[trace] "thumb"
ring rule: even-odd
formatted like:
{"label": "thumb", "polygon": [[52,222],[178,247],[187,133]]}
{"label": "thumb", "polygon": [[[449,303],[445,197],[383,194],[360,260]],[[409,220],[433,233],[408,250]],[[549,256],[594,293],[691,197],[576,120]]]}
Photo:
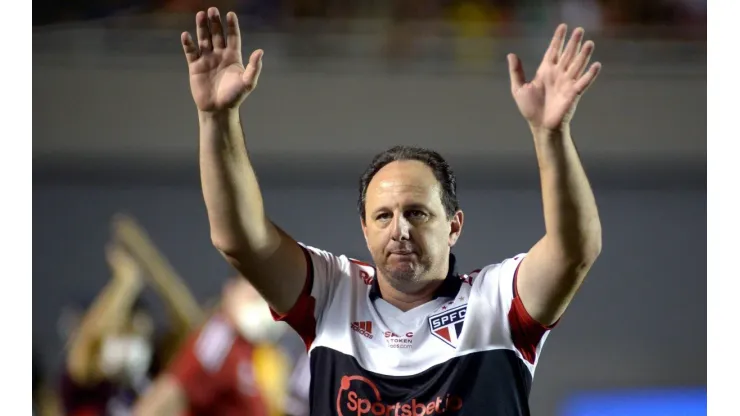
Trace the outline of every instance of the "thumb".
{"label": "thumb", "polygon": [[256,87],[258,80],[262,67],[262,58],[265,51],[258,49],[251,54],[249,61],[242,76],[242,79],[246,85],[248,91],[252,90]]}
{"label": "thumb", "polygon": [[518,57],[514,54],[508,54],[507,57],[509,68],[510,77],[512,94],[518,90],[524,85],[525,81],[525,76],[523,67],[521,62]]}

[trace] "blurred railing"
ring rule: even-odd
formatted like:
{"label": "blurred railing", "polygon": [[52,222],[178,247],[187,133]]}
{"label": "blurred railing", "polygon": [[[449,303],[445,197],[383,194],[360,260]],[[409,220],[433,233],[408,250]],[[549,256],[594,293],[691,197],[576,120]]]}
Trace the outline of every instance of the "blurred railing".
{"label": "blurred railing", "polygon": [[[497,72],[506,70],[504,55],[514,51],[526,62],[536,62],[541,56],[553,27],[522,25],[487,29],[484,36],[463,36],[455,24],[439,21],[405,22],[401,29],[385,20],[305,20],[293,22],[283,30],[267,29],[242,19],[243,49],[263,48],[266,52],[265,60],[272,70],[293,70],[329,72],[372,72],[404,69],[427,72]],[[114,65],[118,67],[155,67],[170,65],[172,56],[182,54],[178,37],[182,31],[194,29],[192,15],[131,16],[89,23],[76,23],[47,26],[34,29],[33,38],[34,65]],[[597,42],[596,59],[609,63],[610,72],[658,71],[661,75],[703,72],[706,66],[706,30],[700,27],[684,28],[678,33],[675,28],[635,26],[589,32],[589,37]]]}
{"label": "blurred railing", "polygon": [[[382,148],[398,144],[424,144],[448,155],[463,158],[470,164],[520,166],[520,161],[531,161],[531,142],[521,139],[522,122],[511,102],[505,54],[516,51],[531,74],[546,48],[555,24],[509,26],[506,30],[493,30],[480,37],[461,37],[452,23],[435,21],[405,22],[404,31],[384,20],[301,20],[280,29],[262,27],[240,16],[245,54],[257,47],[265,49],[265,74],[258,99],[248,112],[250,135],[278,140],[255,140],[249,149],[255,157],[291,165],[296,160],[317,160],[320,167],[346,161],[349,166]],[[62,24],[33,29],[34,110],[34,162],[94,160],[103,163],[173,165],[194,163],[198,142],[191,139],[196,128],[179,33],[195,29],[193,15],[130,16],[89,23]],[[587,159],[604,166],[655,166],[661,163],[703,166],[706,152],[706,41],[686,30],[637,26],[587,32],[597,43],[595,58],[605,63],[597,88],[591,89],[576,121],[579,135],[589,139],[579,142],[579,152]]]}

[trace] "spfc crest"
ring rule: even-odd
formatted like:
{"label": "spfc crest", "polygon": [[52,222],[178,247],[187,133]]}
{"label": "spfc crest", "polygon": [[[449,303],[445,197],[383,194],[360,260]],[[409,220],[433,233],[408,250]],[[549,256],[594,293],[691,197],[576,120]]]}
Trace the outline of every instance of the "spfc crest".
{"label": "spfc crest", "polygon": [[461,335],[466,314],[467,303],[432,315],[429,318],[430,327],[433,335],[453,348],[457,347],[459,336]]}

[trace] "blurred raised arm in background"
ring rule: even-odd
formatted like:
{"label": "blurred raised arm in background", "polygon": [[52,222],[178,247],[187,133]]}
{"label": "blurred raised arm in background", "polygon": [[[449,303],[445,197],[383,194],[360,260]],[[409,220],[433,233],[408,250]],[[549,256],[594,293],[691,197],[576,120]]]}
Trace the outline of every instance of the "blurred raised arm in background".
{"label": "blurred raised arm in background", "polygon": [[143,283],[138,265],[120,245],[112,244],[106,248],[106,257],[113,275],[111,280],[99,294],[91,307],[86,313],[80,325],[72,337],[67,356],[67,369],[72,380],[81,385],[92,385],[104,379],[109,371],[102,355],[106,345],[125,334],[136,330],[132,312],[143,287]]}
{"label": "blurred raised arm in background", "polygon": [[112,272],[112,278],[98,295],[71,334],[62,378],[61,395],[66,415],[108,415],[114,409],[127,409],[141,390],[146,386],[153,355],[154,324],[152,319],[140,302],[140,296],[143,286],[140,270],[136,262],[122,246],[114,242],[107,246],[106,256]]}
{"label": "blurred raised arm in background", "polygon": [[141,267],[146,280],[153,288],[164,303],[169,319],[169,329],[162,346],[164,364],[168,363],[179,347],[193,330],[202,323],[204,312],[183,280],[161,252],[157,248],[145,231],[132,217],[124,215],[117,215],[114,222],[114,229],[116,236],[136,260]]}

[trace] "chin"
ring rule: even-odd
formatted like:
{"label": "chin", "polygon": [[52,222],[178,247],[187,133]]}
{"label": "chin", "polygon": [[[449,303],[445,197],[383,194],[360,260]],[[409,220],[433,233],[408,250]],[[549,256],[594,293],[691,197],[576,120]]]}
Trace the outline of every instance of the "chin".
{"label": "chin", "polygon": [[415,267],[415,265],[408,264],[394,267],[389,269],[388,275],[392,280],[400,282],[413,282],[418,280],[418,267]]}

